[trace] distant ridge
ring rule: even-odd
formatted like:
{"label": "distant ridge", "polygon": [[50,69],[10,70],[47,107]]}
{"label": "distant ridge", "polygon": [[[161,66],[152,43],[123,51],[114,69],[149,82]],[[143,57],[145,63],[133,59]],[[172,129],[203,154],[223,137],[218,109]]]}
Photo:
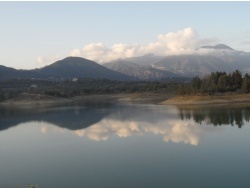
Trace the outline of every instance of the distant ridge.
{"label": "distant ridge", "polygon": [[124,81],[135,80],[137,79],[126,75],[109,69],[92,61],[79,57],[67,57],[67,58],[57,61],[54,63],[43,68],[30,70],[19,70],[3,66],[0,66],[0,80],[15,79],[48,79],[52,80],[61,79],[82,78],[103,79],[117,80]]}
{"label": "distant ridge", "polygon": [[142,65],[138,64],[123,60],[118,60],[102,65],[112,70],[126,74],[130,76],[137,77],[138,79],[145,80],[156,80],[175,77],[179,77],[181,76],[168,71],[161,70],[154,68],[151,66]]}
{"label": "distant ridge", "polygon": [[193,77],[196,76],[203,76],[211,73],[212,72],[221,71],[230,72],[234,71],[238,69],[240,71],[244,74],[250,72],[250,53],[245,52],[236,50],[224,44],[220,44],[213,46],[203,46],[199,49],[212,49],[206,53],[201,53],[185,55],[177,55],[167,56],[163,59],[155,64],[155,66],[163,67],[165,71],[166,70],[175,73],[180,74],[183,76]]}
{"label": "distant ridge", "polygon": [[121,80],[134,80],[135,78],[130,77],[121,73],[108,69],[105,67],[93,61],[79,57],[67,57],[41,69],[37,70],[37,72],[48,75],[52,75],[58,78],[89,78],[100,79]]}
{"label": "distant ridge", "polygon": [[209,49],[224,50],[236,50],[224,44],[217,44],[219,45],[211,46],[202,46],[201,48],[205,49]]}
{"label": "distant ridge", "polygon": [[[245,52],[236,50],[224,44],[220,44],[212,46],[203,46],[197,49],[196,53],[188,54],[170,55],[162,57],[151,54],[147,54],[143,56],[124,59],[127,63],[122,63],[120,60],[115,62],[111,62],[104,65],[105,66],[112,69],[123,73],[129,75],[133,75],[138,77],[138,73],[146,73],[143,77],[147,79],[147,73],[153,77],[155,73],[154,79],[158,78],[173,74],[185,77],[204,76],[213,72],[220,71],[231,72],[237,70],[241,71],[243,74],[250,73],[250,53]],[[200,52],[199,49],[210,49],[206,52]],[[169,74],[161,74],[164,72]],[[154,69],[149,69],[149,67],[153,68]],[[151,70],[147,72],[147,70]]]}
{"label": "distant ridge", "polygon": [[105,79],[125,81],[142,80],[170,80],[175,79],[178,77],[185,77],[204,76],[213,72],[220,71],[231,72],[238,69],[243,74],[250,73],[250,53],[236,50],[224,44],[220,44],[212,46],[203,46],[198,49],[212,49],[210,50],[197,50],[191,54],[187,54],[163,56],[157,56],[153,54],[147,54],[142,56],[120,59],[100,65],[93,61],[79,57],[67,57],[43,68],[30,70],[18,70],[0,65],[0,80],[13,79],[23,79],[28,78],[52,80],[57,80],[77,78]]}

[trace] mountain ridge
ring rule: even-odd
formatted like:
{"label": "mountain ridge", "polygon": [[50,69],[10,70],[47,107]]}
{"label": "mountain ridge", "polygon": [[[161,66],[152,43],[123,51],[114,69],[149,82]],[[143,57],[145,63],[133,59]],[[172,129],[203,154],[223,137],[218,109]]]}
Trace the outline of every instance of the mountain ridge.
{"label": "mountain ridge", "polygon": [[[162,71],[166,71],[185,77],[204,76],[212,72],[220,71],[231,72],[237,69],[244,73],[250,73],[250,53],[245,52],[236,50],[224,44],[220,44],[212,46],[204,46],[198,49],[193,53],[189,54],[171,55],[161,57],[159,61],[150,63],[150,62],[143,63],[141,60],[143,59],[148,60],[146,59],[154,56],[143,56],[137,57],[139,60],[137,64],[140,65],[150,66],[155,69],[161,70]],[[136,57],[124,59],[125,61],[129,61],[132,59],[136,63]],[[200,49],[209,49],[206,51],[200,51]],[[122,72],[122,67],[119,68],[121,70],[116,70]]]}
{"label": "mountain ridge", "polygon": [[203,46],[199,48],[205,49],[209,49],[224,50],[235,50],[236,52],[236,50],[224,44],[216,44],[218,45],[210,46]]}
{"label": "mountain ridge", "polygon": [[84,78],[105,79],[116,80],[120,80],[127,81],[136,80],[136,78],[131,77],[121,73],[108,69],[105,67],[96,63],[96,62],[92,61],[79,57],[67,57],[63,59],[55,62],[50,65],[44,67],[39,69],[25,70],[19,70],[3,66],[0,67],[0,80],[4,80],[8,79],[19,78],[48,79],[59,79]]}
{"label": "mountain ridge", "polygon": [[43,68],[28,70],[18,70],[10,67],[0,66],[0,80],[18,78],[50,79],[59,80],[61,79],[82,78],[105,79],[130,81],[137,80],[159,80],[167,78],[168,79],[172,77],[186,77],[203,76],[212,72],[220,71],[231,72],[237,69],[243,73],[250,73],[250,53],[236,50],[224,44],[219,44],[214,46],[204,46],[199,49],[209,49],[204,51],[200,51],[197,48],[197,53],[177,55],[159,56],[152,54],[146,54],[143,56],[120,59],[105,63],[106,64],[101,65],[93,61],[79,57],[67,57]]}
{"label": "mountain ridge", "polygon": [[156,69],[151,66],[142,65],[134,63],[124,60],[118,60],[102,65],[112,70],[126,74],[130,76],[136,77],[142,80],[157,80],[166,78],[179,77],[181,76],[179,75],[168,71],[160,70]]}

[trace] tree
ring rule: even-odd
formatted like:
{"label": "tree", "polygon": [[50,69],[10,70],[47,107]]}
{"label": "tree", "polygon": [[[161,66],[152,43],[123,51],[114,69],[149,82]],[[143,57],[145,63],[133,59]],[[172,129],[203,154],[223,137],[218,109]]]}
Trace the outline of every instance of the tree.
{"label": "tree", "polygon": [[246,93],[250,92],[250,76],[247,74],[246,74],[243,79],[242,90],[245,94]]}
{"label": "tree", "polygon": [[234,88],[236,89],[240,89],[242,87],[242,83],[243,81],[242,76],[239,70],[237,70],[233,72],[232,75],[232,83]]}
{"label": "tree", "polygon": [[196,92],[200,90],[201,89],[201,85],[202,83],[201,79],[197,76],[198,77],[194,77],[192,80],[192,89]]}
{"label": "tree", "polygon": [[218,82],[218,86],[219,90],[223,92],[227,90],[228,84],[228,77],[226,73],[221,75],[220,76]]}

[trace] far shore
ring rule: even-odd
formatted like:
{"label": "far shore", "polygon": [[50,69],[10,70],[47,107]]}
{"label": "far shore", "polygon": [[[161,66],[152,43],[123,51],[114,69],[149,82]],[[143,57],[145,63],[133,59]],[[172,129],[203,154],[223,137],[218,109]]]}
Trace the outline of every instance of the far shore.
{"label": "far shore", "polygon": [[86,95],[69,98],[52,97],[41,95],[30,94],[26,94],[20,97],[0,102],[0,106],[7,106],[22,107],[27,108],[32,107],[51,106],[55,105],[74,104],[78,104],[87,102],[102,103],[106,102],[123,103],[157,104],[162,105],[194,106],[198,106],[205,105],[203,106],[212,105],[229,105],[250,104],[250,94],[227,94],[207,96],[199,95],[178,96],[173,93],[152,93],[144,93],[122,94],[106,94],[90,95]]}
{"label": "far shore", "polygon": [[172,98],[166,100],[160,103],[162,105],[190,105],[194,106],[201,105],[227,105],[244,104],[249,103],[250,105],[250,94],[222,94],[220,95],[204,96],[200,95],[180,96],[176,96]]}
{"label": "far shore", "polygon": [[148,92],[150,93],[144,93],[122,94],[108,94],[88,95],[78,96],[70,98],[51,97],[49,96],[34,94],[26,94],[13,99],[11,99],[4,101],[0,102],[0,106],[4,106],[25,107],[34,107],[45,106],[69,104],[78,104],[86,102],[101,103],[107,102],[124,103],[135,103],[154,104],[158,104],[163,101],[174,96],[174,94],[166,93],[152,93]]}

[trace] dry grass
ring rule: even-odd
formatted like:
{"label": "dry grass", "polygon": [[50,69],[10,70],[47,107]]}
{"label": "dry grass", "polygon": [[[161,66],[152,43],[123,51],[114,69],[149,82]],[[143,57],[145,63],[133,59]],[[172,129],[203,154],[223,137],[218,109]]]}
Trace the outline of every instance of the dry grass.
{"label": "dry grass", "polygon": [[164,101],[161,103],[159,104],[168,105],[208,105],[227,104],[233,104],[246,103],[250,103],[250,95],[248,94],[231,94],[229,95],[223,95],[205,96],[177,96]]}
{"label": "dry grass", "polygon": [[156,93],[146,92],[144,93],[139,93],[129,94],[120,98],[119,101],[129,102],[136,103],[146,103],[157,104],[162,102],[169,98],[173,97],[175,95],[171,93]]}

